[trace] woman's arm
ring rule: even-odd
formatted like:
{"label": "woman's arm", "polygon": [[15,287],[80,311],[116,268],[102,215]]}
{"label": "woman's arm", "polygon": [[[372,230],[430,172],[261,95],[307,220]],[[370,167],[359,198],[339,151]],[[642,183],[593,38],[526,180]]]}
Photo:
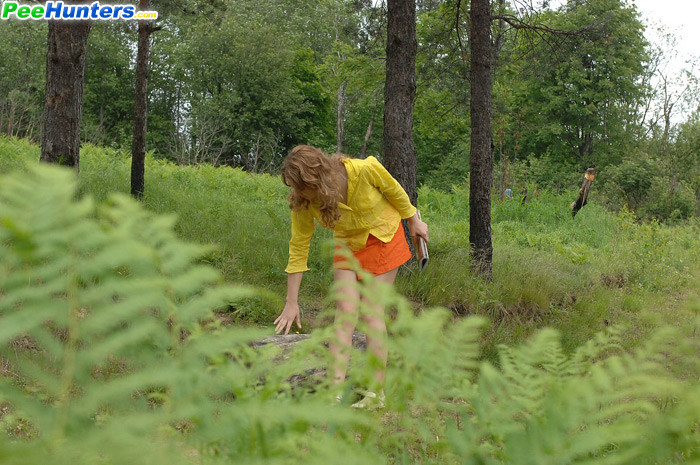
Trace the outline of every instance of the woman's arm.
{"label": "woman's arm", "polygon": [[421,237],[427,242],[429,242],[428,229],[427,224],[420,219],[416,209],[411,203],[407,194],[398,181],[373,157],[368,157],[370,164],[370,179],[374,186],[378,188],[392,205],[398,210],[401,217],[408,220],[409,227],[412,238]]}
{"label": "woman's arm", "polygon": [[307,209],[291,210],[291,221],[292,225],[291,232],[291,239],[289,243],[289,256],[287,268],[284,270],[288,273],[294,273],[308,271],[309,269],[307,264],[309,251],[310,242],[314,231],[314,221],[312,213]]}
{"label": "woman's arm", "polygon": [[411,203],[407,194],[400,184],[384,167],[375,157],[370,156],[366,159],[369,163],[366,171],[369,178],[369,182],[375,187],[379,189],[386,198],[397,210],[403,219],[411,218],[415,215],[416,209]]}
{"label": "woman's arm", "polygon": [[276,333],[278,334],[284,330],[284,334],[287,335],[295,319],[299,329],[301,329],[300,314],[300,310],[298,304],[298,296],[301,283],[303,276],[303,272],[302,272],[288,274],[287,296],[285,306],[282,313],[280,315],[274,322],[276,325]]}

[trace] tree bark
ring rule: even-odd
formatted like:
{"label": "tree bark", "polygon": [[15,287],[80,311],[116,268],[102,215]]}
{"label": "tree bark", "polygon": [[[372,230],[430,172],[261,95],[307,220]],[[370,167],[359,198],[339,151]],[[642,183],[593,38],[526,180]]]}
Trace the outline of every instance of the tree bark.
{"label": "tree bark", "polygon": [[363,145],[360,152],[360,158],[365,159],[367,155],[366,153],[369,140],[372,134],[373,128],[373,121],[374,117],[372,117],[369,122],[364,139]]}
{"label": "tree bark", "polygon": [[593,152],[593,132],[586,129],[582,130],[582,137],[581,144],[579,147],[579,161],[582,168],[584,171],[591,163],[591,156]]}
{"label": "tree bark", "polygon": [[42,122],[43,126],[41,141],[41,161],[74,167],[79,170],[80,126],[84,83],[85,62],[87,39],[92,24],[88,21],[70,21],[50,20],[49,24],[46,72],[45,102]]}
{"label": "tree bark", "polygon": [[384,151],[383,160],[386,168],[404,188],[413,204],[417,205],[417,187],[416,183],[417,157],[412,135],[413,123],[413,111],[416,87],[415,80],[415,65],[417,44],[416,39],[416,13],[414,0],[387,0],[388,16],[386,58],[386,71],[383,146]]}
{"label": "tree bark", "polygon": [[[135,87],[134,121],[132,147],[131,186],[131,195],[136,198],[142,198],[144,193],[145,161],[147,125],[147,94],[148,66],[150,42],[150,36],[153,31],[150,21],[139,21],[138,32],[138,44],[136,70]],[[150,0],[140,0],[139,5],[140,10],[144,11],[150,9]]]}
{"label": "tree bark", "polygon": [[336,153],[342,153],[343,149],[344,125],[344,111],[345,91],[346,83],[342,82],[339,87],[337,93],[337,114],[336,149]]}
{"label": "tree bark", "polygon": [[472,0],[470,16],[471,86],[471,105],[470,192],[470,242],[472,246],[471,254],[474,269],[489,281],[492,277],[491,203],[491,189],[493,182],[493,154],[491,121],[492,101],[492,77],[491,16],[489,0]]}

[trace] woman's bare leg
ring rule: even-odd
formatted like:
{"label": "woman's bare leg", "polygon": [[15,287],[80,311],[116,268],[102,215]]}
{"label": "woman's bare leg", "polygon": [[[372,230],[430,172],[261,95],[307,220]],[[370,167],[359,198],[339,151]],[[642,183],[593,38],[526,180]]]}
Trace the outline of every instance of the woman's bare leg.
{"label": "woman's bare leg", "polygon": [[356,286],[357,280],[355,271],[350,270],[334,269],[334,276],[337,295],[336,302],[335,331],[336,339],[328,345],[334,361],[332,383],[337,384],[342,383],[345,379],[349,361],[352,344],[352,337],[357,321],[359,309],[359,291]]}
{"label": "woman's bare leg", "polygon": [[[376,302],[370,302],[363,296],[363,302],[366,306],[366,311],[360,316],[367,327],[367,349],[373,353],[381,362],[381,368],[376,371],[375,376],[375,380],[381,390],[384,384],[388,352],[387,347],[387,333],[384,307]],[[374,283],[385,283],[393,286],[398,270],[398,267],[393,270],[377,276],[374,279]],[[381,292],[373,288],[369,293]]]}

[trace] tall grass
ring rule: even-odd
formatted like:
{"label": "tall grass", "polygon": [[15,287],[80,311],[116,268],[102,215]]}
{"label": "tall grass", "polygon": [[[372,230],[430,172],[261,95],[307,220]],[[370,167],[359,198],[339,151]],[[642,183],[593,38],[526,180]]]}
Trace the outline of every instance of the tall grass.
{"label": "tall grass", "polygon": [[[588,205],[572,219],[569,206],[577,193],[572,191],[557,195],[544,190],[524,204],[517,199],[504,202],[494,201],[492,212],[494,282],[487,284],[471,273],[469,266],[468,188],[455,186],[452,194],[423,187],[419,193],[419,207],[431,230],[431,262],[422,274],[413,265],[406,267],[397,280],[397,289],[412,301],[415,309],[444,305],[457,315],[476,314],[488,316],[492,324],[486,332],[487,356],[494,357],[497,343],[517,343],[545,325],[561,330],[564,347],[570,350],[611,324],[624,323],[631,329],[624,343],[632,345],[660,321],[671,321],[691,332],[692,316],[682,303],[697,293],[700,264],[700,222],[693,220],[681,225],[667,226],[656,223],[637,223],[629,212],[610,213],[596,203],[595,184]],[[281,309],[286,283],[285,269],[290,226],[285,187],[276,176],[255,175],[227,167],[197,166],[178,166],[147,156],[144,206],[152,212],[176,215],[176,231],[182,239],[213,246],[203,260],[217,268],[228,282],[250,284],[269,292],[235,304],[230,309],[243,323],[268,325]],[[128,193],[130,157],[126,153],[86,145],[81,150],[80,191],[102,201],[112,192]],[[301,298],[306,329],[322,324],[317,316],[327,304],[325,297],[332,281],[330,231],[318,228],[313,240],[309,262],[312,271],[305,273]],[[38,159],[38,147],[21,140],[2,138],[0,142],[0,172],[10,172]]]}

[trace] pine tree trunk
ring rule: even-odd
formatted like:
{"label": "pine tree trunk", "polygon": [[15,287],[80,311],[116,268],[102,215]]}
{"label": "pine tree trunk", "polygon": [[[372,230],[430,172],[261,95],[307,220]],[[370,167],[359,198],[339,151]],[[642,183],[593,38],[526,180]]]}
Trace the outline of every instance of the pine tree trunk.
{"label": "pine tree trunk", "polygon": [[84,81],[86,46],[91,23],[87,21],[64,21],[50,20],[49,25],[46,70],[46,86],[41,143],[41,161],[71,166],[79,170],[80,127]]}
{"label": "pine tree trunk", "polygon": [[[147,124],[147,93],[149,46],[149,41],[152,30],[150,21],[139,21],[138,32],[138,42],[135,87],[134,122],[133,132],[131,178],[131,195],[139,199],[143,197],[144,189],[145,163]],[[150,0],[140,0],[140,10],[144,11],[150,8]]]}
{"label": "pine tree trunk", "polygon": [[413,122],[413,110],[415,94],[416,24],[416,15],[414,0],[387,0],[388,14],[384,122],[383,141],[384,147],[383,161],[386,168],[404,188],[413,204],[417,204],[417,188],[416,184],[417,156],[412,136]]}
{"label": "pine tree trunk", "polygon": [[471,84],[471,138],[470,161],[470,242],[473,248],[471,252],[474,269],[490,282],[492,275],[491,206],[491,189],[493,182],[493,155],[491,121],[492,71],[492,59],[490,17],[490,0],[472,0],[470,16]]}

